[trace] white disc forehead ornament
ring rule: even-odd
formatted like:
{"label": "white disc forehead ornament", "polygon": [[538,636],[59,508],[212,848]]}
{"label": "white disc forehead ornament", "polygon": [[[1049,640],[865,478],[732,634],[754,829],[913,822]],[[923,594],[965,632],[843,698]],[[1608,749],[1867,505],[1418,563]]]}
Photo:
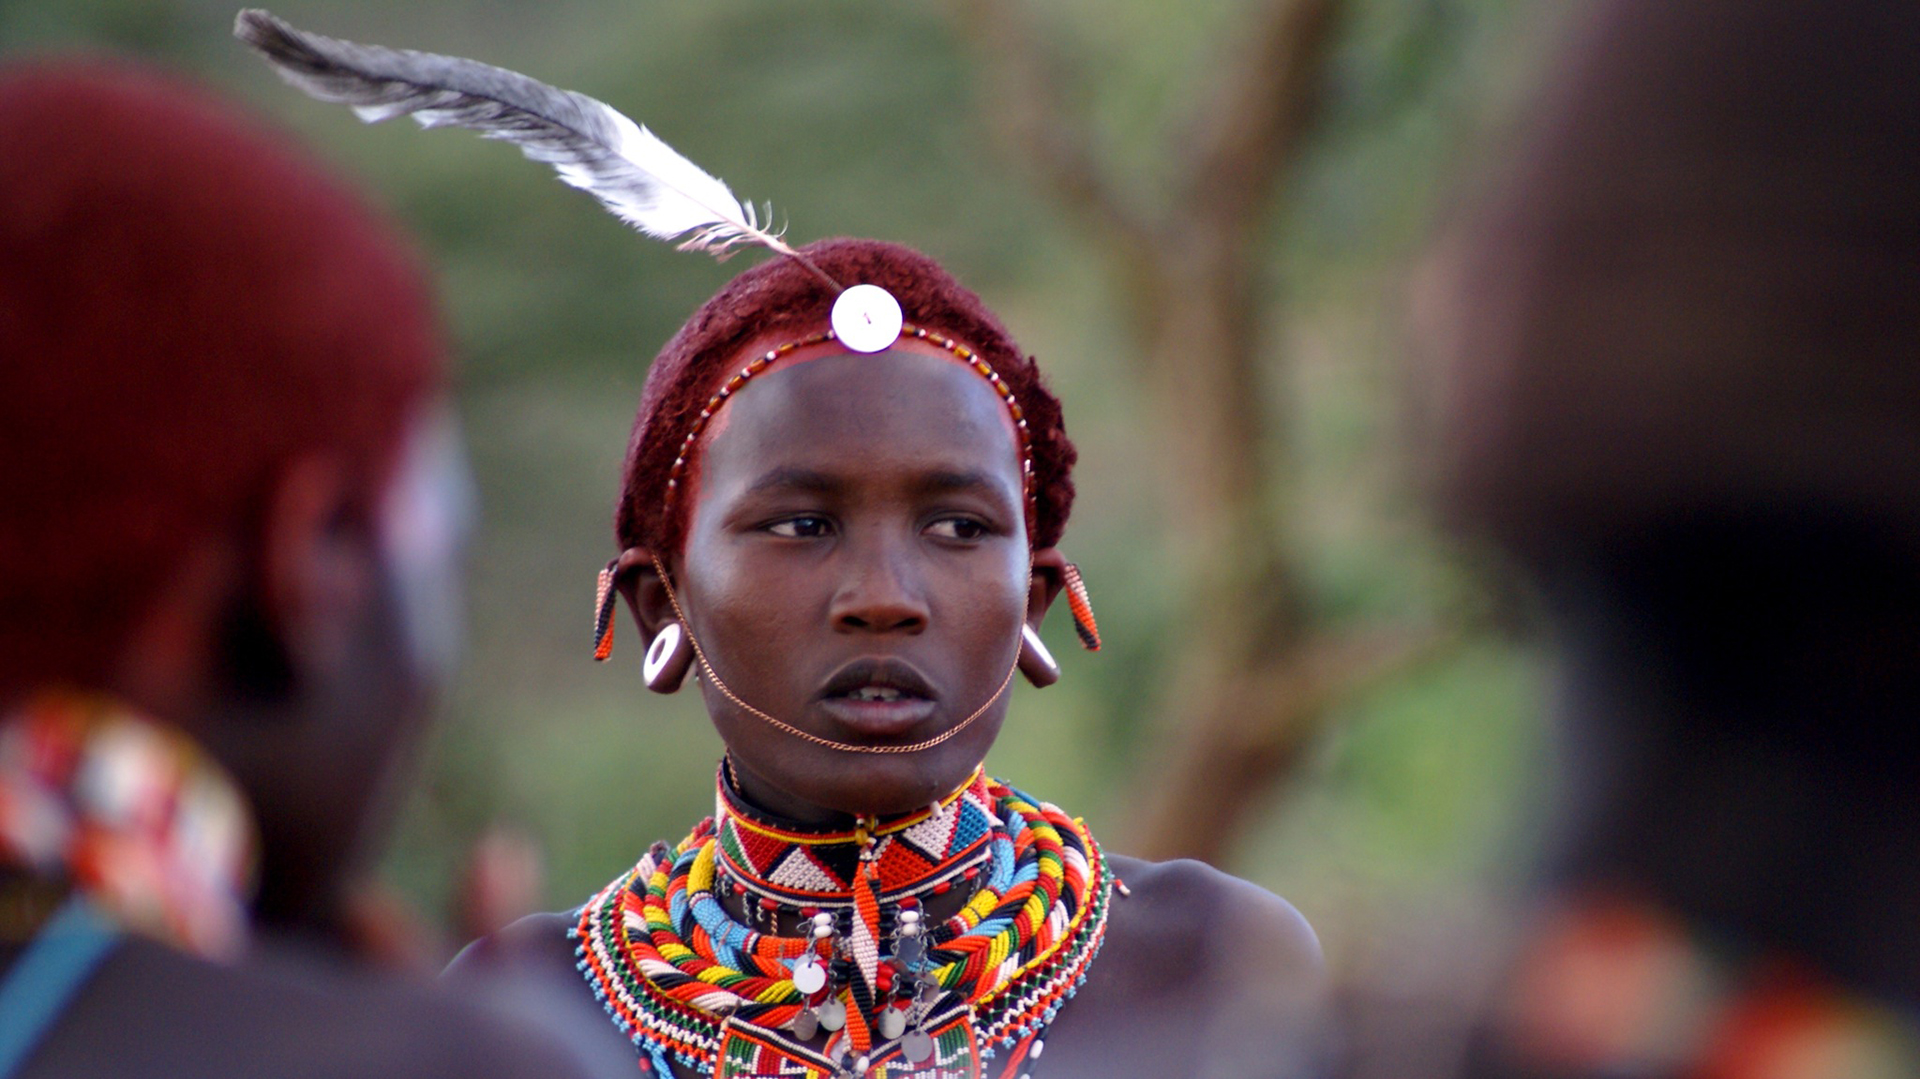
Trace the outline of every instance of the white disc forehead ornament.
{"label": "white disc forehead ornament", "polygon": [[837,339],[848,349],[864,353],[876,353],[886,350],[898,339],[903,325],[902,310],[897,300],[884,288],[869,284],[860,284],[845,289],[837,298],[831,311],[831,325]]}

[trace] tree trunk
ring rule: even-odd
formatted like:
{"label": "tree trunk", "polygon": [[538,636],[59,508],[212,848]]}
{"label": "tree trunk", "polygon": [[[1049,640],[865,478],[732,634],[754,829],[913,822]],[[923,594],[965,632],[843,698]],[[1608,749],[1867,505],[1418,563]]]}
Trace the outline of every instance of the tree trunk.
{"label": "tree trunk", "polygon": [[1279,367],[1265,337],[1271,319],[1261,303],[1266,229],[1309,130],[1341,5],[1340,0],[1267,0],[1252,7],[1199,110],[1164,156],[1174,169],[1168,204],[1143,213],[1118,194],[1094,155],[1085,129],[1062,105],[1058,79],[1016,0],[950,0],[963,27],[975,38],[993,97],[987,111],[1017,155],[1101,246],[1115,286],[1133,313],[1166,505],[1172,521],[1172,564],[1185,585],[1181,645],[1157,732],[1159,769],[1123,847],[1148,858],[1188,856],[1217,861],[1227,854],[1265,790],[1293,763],[1332,702],[1351,686],[1422,651],[1437,638],[1421,630],[1332,637],[1310,624],[1297,576],[1270,512],[1276,483],[1291,478],[1282,418],[1271,413],[1266,374]]}

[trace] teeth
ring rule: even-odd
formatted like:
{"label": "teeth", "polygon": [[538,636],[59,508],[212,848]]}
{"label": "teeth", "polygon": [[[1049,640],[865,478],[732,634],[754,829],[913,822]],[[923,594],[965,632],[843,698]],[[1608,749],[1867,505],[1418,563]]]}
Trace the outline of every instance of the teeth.
{"label": "teeth", "polygon": [[902,699],[902,694],[898,690],[891,687],[883,687],[867,686],[854,691],[850,696],[852,700],[867,702],[890,702]]}

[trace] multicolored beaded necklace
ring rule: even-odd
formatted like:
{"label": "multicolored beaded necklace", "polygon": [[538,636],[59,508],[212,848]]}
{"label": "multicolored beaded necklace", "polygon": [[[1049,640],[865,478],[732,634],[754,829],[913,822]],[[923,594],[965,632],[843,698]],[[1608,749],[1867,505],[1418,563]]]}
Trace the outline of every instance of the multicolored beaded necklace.
{"label": "multicolored beaded necklace", "polygon": [[[1021,1075],[1044,1048],[1044,1033],[1064,1001],[1075,994],[1102,943],[1113,880],[1098,846],[1080,822],[977,771],[968,784],[925,809],[896,818],[864,819],[851,831],[805,830],[771,820],[745,804],[722,763],[715,812],[674,848],[661,843],[582,907],[573,932],[579,964],[595,994],[642,1054],[642,1070],[669,1079],[674,1063],[703,1076],[799,1079],[950,1079]],[[970,889],[965,907],[939,925],[924,919],[922,898]],[[753,924],[743,925],[727,910],[727,897],[746,900]],[[803,935],[779,936],[780,914],[797,916]]]}
{"label": "multicolored beaded necklace", "polygon": [[247,931],[246,894],[252,878],[256,845],[252,818],[239,791],[220,768],[180,733],[143,717],[107,697],[49,691],[0,719],[0,860],[76,893],[119,925],[209,958],[230,958],[243,947]]}

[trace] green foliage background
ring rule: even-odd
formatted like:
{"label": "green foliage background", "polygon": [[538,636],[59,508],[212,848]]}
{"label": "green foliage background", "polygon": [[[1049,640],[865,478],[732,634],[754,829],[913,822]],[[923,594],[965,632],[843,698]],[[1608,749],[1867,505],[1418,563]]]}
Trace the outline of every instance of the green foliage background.
{"label": "green foliage background", "polygon": [[[630,623],[613,664],[590,663],[587,638],[593,571],[614,553],[609,522],[621,455],[648,359],[688,313],[735,270],[640,238],[507,147],[400,123],[373,128],[288,90],[230,39],[231,0],[0,0],[0,48],[8,59],[50,51],[109,51],[183,68],[294,132],[411,226],[437,276],[459,357],[458,389],[486,515],[473,561],[469,657],[385,865],[389,878],[430,913],[444,912],[461,855],[482,827],[512,821],[544,841],[552,906],[573,905],[660,837],[676,836],[710,807],[710,773],[720,749],[691,693],[665,699],[643,692]],[[1336,963],[1373,929],[1409,909],[1499,888],[1529,842],[1527,777],[1538,743],[1540,664],[1531,652],[1483,626],[1484,589],[1423,523],[1401,311],[1406,273],[1451,189],[1477,169],[1526,87],[1554,4],[1511,0],[1353,0],[1309,154],[1272,219],[1247,222],[1270,237],[1272,389],[1289,459],[1287,535],[1309,566],[1314,616],[1327,624],[1440,617],[1471,621],[1462,644],[1344,704],[1300,770],[1272,798],[1229,867],[1293,898],[1324,935]],[[1080,814],[1122,850],[1129,810],[1155,777],[1152,733],[1158,665],[1182,599],[1160,568],[1161,518],[1141,423],[1157,406],[1131,383],[1124,319],[1085,242],[997,148],[979,115],[975,63],[936,0],[431,0],[407,4],[278,0],[280,15],[324,34],[479,57],[613,102],[751,197],[772,199],[799,240],[854,233],[905,242],[931,252],[986,297],[1049,370],[1082,451],[1080,498],[1067,549],[1086,568],[1110,646],[1096,657],[1079,652],[1064,624],[1047,627],[1067,677],[1044,694],[1021,688],[992,769]],[[1154,193],[1169,132],[1245,16],[1243,0],[1031,0],[1036,24],[1081,80],[1076,96],[1109,158],[1143,197]]]}

